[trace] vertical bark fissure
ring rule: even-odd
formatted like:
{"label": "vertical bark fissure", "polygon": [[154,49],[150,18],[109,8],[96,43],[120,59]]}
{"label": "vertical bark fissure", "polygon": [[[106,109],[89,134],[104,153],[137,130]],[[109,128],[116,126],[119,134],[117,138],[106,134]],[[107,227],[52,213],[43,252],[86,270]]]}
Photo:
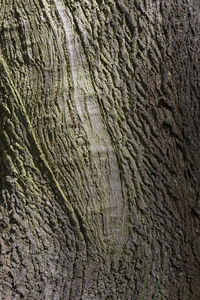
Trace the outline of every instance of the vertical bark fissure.
{"label": "vertical bark fissure", "polygon": [[[63,1],[56,1],[55,6],[61,19],[65,33],[69,56],[74,88],[73,100],[75,103],[77,112],[81,122],[86,132],[92,157],[99,156],[99,160],[104,159],[104,155],[106,156],[109,166],[108,175],[105,174],[105,180],[102,176],[102,182],[104,190],[108,192],[108,198],[105,203],[100,204],[100,211],[105,210],[103,214],[108,214],[108,217],[105,216],[105,221],[112,226],[112,221],[109,215],[115,220],[116,218],[115,227],[107,228],[107,234],[111,236],[110,239],[111,246],[113,249],[117,247],[121,248],[123,244],[123,238],[119,244],[118,234],[123,236],[123,222],[120,221],[124,219],[123,212],[123,202],[119,172],[116,155],[113,149],[108,133],[107,133],[103,122],[102,117],[95,94],[96,94],[93,86],[90,73],[88,70],[89,66],[85,64],[89,61],[88,60],[84,50],[80,48],[79,44],[75,35],[75,30],[73,25],[73,18],[68,15],[66,7],[64,5]],[[101,170],[102,168],[100,164],[97,169]],[[114,241],[114,247],[112,247],[112,238]],[[118,221],[120,225],[116,225]],[[82,66],[84,62],[84,69]]]}

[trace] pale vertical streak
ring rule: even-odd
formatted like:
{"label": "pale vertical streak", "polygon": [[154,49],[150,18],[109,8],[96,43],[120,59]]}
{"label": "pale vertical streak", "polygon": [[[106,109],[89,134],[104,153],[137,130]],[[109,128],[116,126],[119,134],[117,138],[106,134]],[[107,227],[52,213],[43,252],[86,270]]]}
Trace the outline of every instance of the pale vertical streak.
{"label": "pale vertical streak", "polygon": [[[121,188],[120,174],[116,156],[113,149],[109,135],[104,126],[99,106],[96,99],[94,89],[91,82],[89,70],[84,52],[77,40],[73,26],[72,18],[70,16],[70,12],[66,11],[66,7],[64,6],[63,2],[58,0],[54,2],[59,15],[62,21],[68,48],[71,70],[74,88],[74,93],[73,95],[78,115],[87,134],[91,149],[92,154],[96,159],[97,166],[99,170],[99,174],[101,175],[101,184],[104,193],[108,196],[105,202],[104,207],[100,207],[100,209],[104,209],[106,212],[104,216],[104,222],[108,224],[106,230],[111,240],[114,238],[114,240],[121,244],[119,240],[123,241],[123,225],[124,213],[123,208],[124,206]],[[107,174],[108,170],[105,170],[105,164],[108,159],[109,170],[109,174]],[[112,220],[114,220],[113,224],[115,225],[113,229]],[[102,161],[104,165],[102,169]]]}

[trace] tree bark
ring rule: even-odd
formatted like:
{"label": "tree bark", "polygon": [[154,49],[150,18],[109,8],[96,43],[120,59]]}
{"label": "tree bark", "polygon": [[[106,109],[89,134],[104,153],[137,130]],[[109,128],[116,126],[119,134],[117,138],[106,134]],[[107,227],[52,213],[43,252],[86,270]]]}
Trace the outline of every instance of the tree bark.
{"label": "tree bark", "polygon": [[37,299],[45,300],[156,299],[183,299],[184,295],[191,296],[198,290],[200,279],[200,152],[200,73],[199,54],[200,6],[198,1],[180,0],[83,0],[79,1],[53,0],[2,0],[0,10],[0,123],[0,209],[1,213],[0,220],[0,296],[0,300]]}

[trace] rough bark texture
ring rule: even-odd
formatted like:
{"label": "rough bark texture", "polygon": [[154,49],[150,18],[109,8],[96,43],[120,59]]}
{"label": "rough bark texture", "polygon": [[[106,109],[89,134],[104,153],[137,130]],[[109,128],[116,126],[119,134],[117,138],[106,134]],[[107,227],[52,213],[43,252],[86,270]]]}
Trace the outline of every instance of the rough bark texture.
{"label": "rough bark texture", "polygon": [[[183,294],[192,295],[200,285],[200,153],[200,79],[199,50],[200,10],[198,1],[180,0],[68,0],[1,0],[0,13],[0,175],[0,207],[1,211],[0,224],[0,300],[21,299],[61,300],[139,299],[143,292],[144,282],[150,264],[150,273],[144,299],[159,299],[162,293],[164,299],[183,299]],[[156,289],[158,282],[163,280],[163,289]]]}

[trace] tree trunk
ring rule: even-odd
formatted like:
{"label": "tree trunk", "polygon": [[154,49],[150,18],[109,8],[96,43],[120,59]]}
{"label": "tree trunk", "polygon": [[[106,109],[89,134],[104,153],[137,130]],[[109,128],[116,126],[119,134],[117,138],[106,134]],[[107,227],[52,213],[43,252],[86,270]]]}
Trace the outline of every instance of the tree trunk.
{"label": "tree trunk", "polygon": [[1,73],[0,94],[0,191],[0,229],[0,300],[33,299],[40,300],[93,300],[114,299],[118,300],[161,299],[182,299],[195,293],[200,283],[200,131],[200,73],[199,54],[200,6],[197,0],[91,0],[71,1],[59,0],[2,0],[0,10],[0,69]]}

